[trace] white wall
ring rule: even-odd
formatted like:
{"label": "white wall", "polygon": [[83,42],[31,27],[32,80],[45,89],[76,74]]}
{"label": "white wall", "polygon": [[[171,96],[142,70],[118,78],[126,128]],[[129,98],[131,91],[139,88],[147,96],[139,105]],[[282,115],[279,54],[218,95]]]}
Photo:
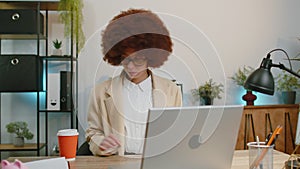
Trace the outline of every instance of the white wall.
{"label": "white wall", "polygon": [[[145,0],[135,1],[111,1],[85,0],[84,17],[84,29],[87,39],[86,45],[80,56],[80,65],[82,65],[81,74],[91,74],[97,76],[92,78],[86,77],[83,83],[93,83],[98,80],[97,77],[105,76],[104,69],[104,63],[100,63],[102,56],[100,45],[100,34],[104,27],[110,19],[121,11],[130,8],[142,8],[149,9],[159,14],[163,19],[170,31],[174,41],[174,57],[171,57],[169,61],[163,69],[174,75],[178,81],[184,83],[184,90],[186,94],[191,89],[206,81],[210,76],[226,85],[226,92],[222,101],[217,101],[217,103],[235,104],[241,103],[239,93],[241,89],[232,84],[228,77],[232,75],[238,68],[244,65],[255,67],[259,65],[261,60],[271,49],[280,47],[286,49],[288,53],[292,56],[300,50],[298,41],[295,39],[299,35],[300,25],[293,18],[297,18],[300,14],[296,7],[300,5],[300,1],[285,1],[275,0],[258,1],[260,0],[248,1],[230,0],[221,2],[216,0],[208,1],[191,0],[185,1],[173,1],[169,0],[161,1],[149,1]],[[256,104],[272,104],[278,102],[277,97],[271,96],[259,95],[260,101]],[[185,103],[187,105],[196,104],[187,96]],[[101,66],[96,74],[96,68],[92,67]],[[91,64],[96,65],[86,69],[86,65],[92,66]],[[192,77],[186,77],[187,73]],[[281,59],[285,55],[281,55]]]}
{"label": "white wall", "polygon": [[[242,88],[237,86],[228,78],[240,67],[246,65],[254,67],[258,67],[262,59],[271,49],[278,48],[284,48],[292,57],[300,51],[300,44],[296,39],[300,33],[299,12],[300,1],[296,0],[250,0],[252,1],[232,0],[221,1],[217,0],[187,0],[183,1],[175,0],[151,0],[115,0],[111,1],[97,0],[84,0],[84,31],[88,41],[79,56],[79,121],[84,130],[87,126],[86,121],[86,106],[89,90],[95,82],[101,81],[107,78],[112,74],[120,71],[120,68],[115,69],[102,62],[102,55],[100,45],[100,38],[101,31],[110,19],[121,11],[130,8],[142,8],[149,9],[159,14],[166,24],[169,29],[174,41],[174,53],[159,73],[165,75],[170,74],[183,84],[185,97],[184,105],[198,105],[191,97],[189,91],[205,81],[210,77],[219,82],[224,83],[226,90],[222,100],[216,100],[214,104],[245,104],[240,100],[241,96],[244,92]],[[258,94],[259,100],[254,103],[259,104],[276,104],[280,102],[277,95],[273,96]],[[54,31],[62,26],[58,24],[58,21],[54,19],[51,26],[50,33],[50,39],[54,39],[61,36],[62,32]],[[279,53],[273,56],[274,62],[283,61],[284,54]],[[299,68],[299,63],[294,63],[294,69]],[[83,132],[81,131],[82,136],[80,142],[83,142]],[[299,93],[297,101],[299,103]]]}
{"label": "white wall", "polygon": [[[242,87],[236,86],[229,78],[240,67],[247,65],[255,68],[259,66],[262,59],[271,50],[275,48],[283,48],[289,53],[290,57],[294,56],[300,52],[300,42],[295,38],[300,36],[300,23],[296,21],[300,16],[300,11],[297,9],[300,5],[300,1],[294,0],[266,0],[262,1],[258,0],[247,1],[233,0],[222,1],[214,0],[209,1],[199,0],[190,0],[182,1],[167,0],[161,1],[155,0],[151,1],[145,0],[126,0],[103,1],[95,0],[84,0],[84,29],[87,39],[86,45],[79,56],[79,121],[83,128],[87,127],[86,116],[88,92],[94,84],[120,72],[121,68],[112,67],[103,62],[100,44],[101,42],[101,33],[108,21],[122,10],[126,10],[130,8],[140,8],[149,9],[158,14],[163,20],[170,31],[174,44],[174,51],[172,56],[158,72],[164,75],[169,74],[176,78],[176,80],[183,84],[185,105],[198,105],[191,96],[190,89],[196,88],[197,86],[210,78],[225,85],[225,92],[221,100],[215,100],[215,104],[246,104],[240,98],[245,92]],[[276,104],[281,102],[277,93],[273,96],[256,93],[258,98],[255,102],[256,105],[268,104]],[[282,62],[285,63],[283,53],[277,53],[272,56],[274,63]],[[299,69],[299,63],[294,62],[294,70]],[[271,69],[276,74],[278,70]],[[300,99],[298,93],[297,98],[298,103]]]}

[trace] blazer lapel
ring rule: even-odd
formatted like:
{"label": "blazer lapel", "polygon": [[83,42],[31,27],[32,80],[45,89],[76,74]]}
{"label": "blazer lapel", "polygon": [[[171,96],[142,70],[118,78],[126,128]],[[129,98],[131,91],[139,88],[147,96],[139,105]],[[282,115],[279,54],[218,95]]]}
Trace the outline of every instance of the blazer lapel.
{"label": "blazer lapel", "polygon": [[167,88],[159,83],[157,83],[158,80],[156,76],[151,73],[153,72],[149,71],[151,74],[152,78],[153,96],[153,107],[166,107],[166,99],[167,101],[166,95],[164,91],[168,90],[167,89]]}
{"label": "blazer lapel", "polygon": [[[121,145],[125,145],[125,141],[124,134],[125,136],[124,124],[123,105],[122,89],[122,85],[123,81],[121,76],[119,77],[113,78],[111,84],[108,89],[106,93],[106,94],[110,96],[109,98],[105,100],[105,104],[107,111],[108,116],[112,130],[112,133],[117,136],[121,143]],[[121,156],[123,151],[124,153],[124,146],[120,146],[122,147],[119,149],[119,153]]]}

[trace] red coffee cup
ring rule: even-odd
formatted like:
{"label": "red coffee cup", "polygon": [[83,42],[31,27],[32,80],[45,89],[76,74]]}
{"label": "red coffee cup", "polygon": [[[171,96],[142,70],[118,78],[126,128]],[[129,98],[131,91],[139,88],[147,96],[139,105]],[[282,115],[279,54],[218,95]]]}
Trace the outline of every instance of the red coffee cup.
{"label": "red coffee cup", "polygon": [[59,148],[60,155],[61,157],[65,157],[67,161],[71,161],[75,160],[76,156],[77,145],[78,141],[78,137],[79,133],[78,133],[77,129],[62,129],[64,130],[59,130],[57,134],[58,138]]}

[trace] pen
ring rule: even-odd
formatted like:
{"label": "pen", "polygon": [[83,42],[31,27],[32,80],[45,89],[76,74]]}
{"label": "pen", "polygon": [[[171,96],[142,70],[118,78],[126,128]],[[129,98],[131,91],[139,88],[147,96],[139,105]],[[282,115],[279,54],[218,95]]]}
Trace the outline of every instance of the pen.
{"label": "pen", "polygon": [[268,142],[273,133],[271,131],[267,136],[265,140],[265,144],[266,146]]}
{"label": "pen", "polygon": [[[266,141],[265,144],[267,145],[269,140],[270,140],[271,135],[272,137],[272,132],[266,137]],[[272,141],[270,145],[276,144],[275,143],[276,139],[277,140],[279,134],[278,132],[275,136],[274,140]]]}
{"label": "pen", "polygon": [[272,142],[273,144],[275,140],[276,140],[282,129],[282,126],[280,125],[278,126],[277,126],[275,130],[272,134],[270,138],[267,143],[268,146],[272,144]]}
{"label": "pen", "polygon": [[[257,156],[257,157],[254,161],[250,166],[250,169],[256,168],[263,159],[266,153],[267,153],[267,149],[263,149],[265,150],[259,155],[261,156]],[[270,146],[276,138],[276,135],[277,137],[280,133],[282,129],[282,126],[280,125],[278,126],[277,126],[270,138],[267,143],[267,146]]]}

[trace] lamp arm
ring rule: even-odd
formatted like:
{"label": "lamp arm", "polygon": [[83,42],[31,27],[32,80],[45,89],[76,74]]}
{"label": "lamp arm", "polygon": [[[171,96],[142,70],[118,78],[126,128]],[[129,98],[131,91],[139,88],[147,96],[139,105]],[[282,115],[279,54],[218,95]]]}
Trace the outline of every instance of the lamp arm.
{"label": "lamp arm", "polygon": [[283,64],[279,63],[280,64],[271,64],[271,67],[277,67],[290,73],[299,78],[300,78],[300,75],[292,70],[285,67]]}
{"label": "lamp arm", "polygon": [[267,58],[270,58],[271,57],[271,53],[276,52],[274,51],[279,51],[283,52],[286,56],[290,66],[291,71],[292,69],[292,65],[290,61],[289,55],[288,54],[285,50],[278,48],[272,50],[267,54]]}

